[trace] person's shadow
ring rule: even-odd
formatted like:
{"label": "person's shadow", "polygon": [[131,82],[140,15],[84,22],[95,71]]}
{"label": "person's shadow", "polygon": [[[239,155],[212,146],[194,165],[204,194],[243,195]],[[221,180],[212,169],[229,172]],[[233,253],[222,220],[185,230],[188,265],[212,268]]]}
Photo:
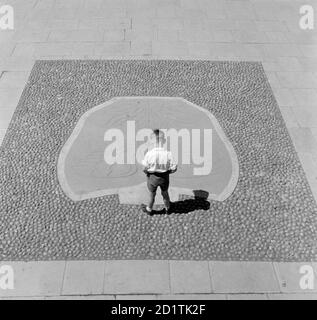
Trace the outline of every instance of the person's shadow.
{"label": "person's shadow", "polygon": [[193,211],[198,210],[208,210],[210,207],[210,203],[211,202],[207,201],[209,194],[207,191],[201,190],[195,190],[193,191],[194,195],[194,199],[188,199],[171,203],[171,209],[167,213],[165,209],[157,210],[152,210],[151,214],[149,215],[155,215],[174,214],[172,213],[179,214],[186,214]]}

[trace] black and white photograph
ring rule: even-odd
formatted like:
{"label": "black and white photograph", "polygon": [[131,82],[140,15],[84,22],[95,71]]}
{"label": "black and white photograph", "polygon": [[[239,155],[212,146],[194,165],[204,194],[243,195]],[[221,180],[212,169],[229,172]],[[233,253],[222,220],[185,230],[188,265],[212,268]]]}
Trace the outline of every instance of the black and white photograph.
{"label": "black and white photograph", "polygon": [[[93,300],[112,301],[111,315],[142,318],[152,312],[163,316],[204,315],[207,305],[192,300],[317,300],[317,41],[317,0],[0,0],[0,300]],[[124,300],[152,300],[153,310],[125,304]],[[174,308],[169,307],[168,301],[173,301]]]}

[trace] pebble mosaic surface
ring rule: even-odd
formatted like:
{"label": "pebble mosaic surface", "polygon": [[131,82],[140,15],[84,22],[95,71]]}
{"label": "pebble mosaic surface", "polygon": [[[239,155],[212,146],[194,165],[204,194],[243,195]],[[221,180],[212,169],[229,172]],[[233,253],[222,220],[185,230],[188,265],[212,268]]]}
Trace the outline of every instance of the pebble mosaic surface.
{"label": "pebble mosaic surface", "polygon": [[[102,259],[170,259],[296,261],[317,260],[317,207],[261,64],[254,62],[164,61],[37,61],[34,67],[0,149],[0,260]],[[91,108],[117,96],[179,96],[207,109],[217,118],[234,147],[239,158],[240,174],[238,184],[233,194],[223,202],[210,201],[210,206],[193,200],[178,204],[177,213],[148,215],[137,206],[120,204],[117,195],[107,196],[74,203],[63,193],[57,179],[57,160],[61,149],[71,133],[81,115]]]}

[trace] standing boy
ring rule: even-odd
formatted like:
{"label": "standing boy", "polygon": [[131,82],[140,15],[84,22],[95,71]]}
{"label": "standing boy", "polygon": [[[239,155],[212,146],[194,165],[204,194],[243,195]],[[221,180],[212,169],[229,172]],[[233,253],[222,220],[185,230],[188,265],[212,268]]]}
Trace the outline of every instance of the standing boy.
{"label": "standing boy", "polygon": [[164,147],[165,141],[165,137],[163,131],[156,129],[153,132],[151,137],[154,143],[154,148],[146,153],[144,160],[142,162],[145,168],[144,171],[147,176],[147,185],[149,192],[149,201],[147,206],[143,204],[142,208],[144,212],[151,213],[155,201],[156,191],[159,186],[160,188],[166,210],[169,214],[171,205],[168,191],[169,185],[169,175],[177,171],[177,164],[173,160],[171,152],[167,151]]}

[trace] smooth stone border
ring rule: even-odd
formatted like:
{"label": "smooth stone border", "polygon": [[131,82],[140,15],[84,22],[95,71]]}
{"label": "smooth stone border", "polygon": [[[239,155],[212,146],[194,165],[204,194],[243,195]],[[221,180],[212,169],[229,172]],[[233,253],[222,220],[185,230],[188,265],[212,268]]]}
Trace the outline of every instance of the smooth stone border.
{"label": "smooth stone border", "polygon": [[[70,299],[77,296],[86,297],[94,296],[102,299],[109,298],[122,298],[126,295],[130,296],[137,295],[149,295],[158,299],[179,298],[183,299],[195,297],[203,299],[211,298],[234,299],[266,298],[266,294],[272,299],[291,299],[296,297],[317,299],[316,284],[314,289],[305,289],[291,288],[286,293],[279,285],[279,277],[297,282],[304,275],[300,273],[300,266],[311,265],[317,275],[317,264],[307,262],[283,263],[283,268],[277,270],[273,266],[279,262],[260,262],[232,261],[228,262],[216,261],[150,260],[108,260],[104,261],[90,260],[70,260],[68,261],[4,261],[0,262],[0,267],[7,265],[12,266],[14,273],[14,289],[0,290],[0,298],[14,298],[29,299],[57,297],[64,299]],[[177,282],[181,287],[189,285],[181,282],[189,276],[198,279],[194,288],[181,290],[174,287]]]}

